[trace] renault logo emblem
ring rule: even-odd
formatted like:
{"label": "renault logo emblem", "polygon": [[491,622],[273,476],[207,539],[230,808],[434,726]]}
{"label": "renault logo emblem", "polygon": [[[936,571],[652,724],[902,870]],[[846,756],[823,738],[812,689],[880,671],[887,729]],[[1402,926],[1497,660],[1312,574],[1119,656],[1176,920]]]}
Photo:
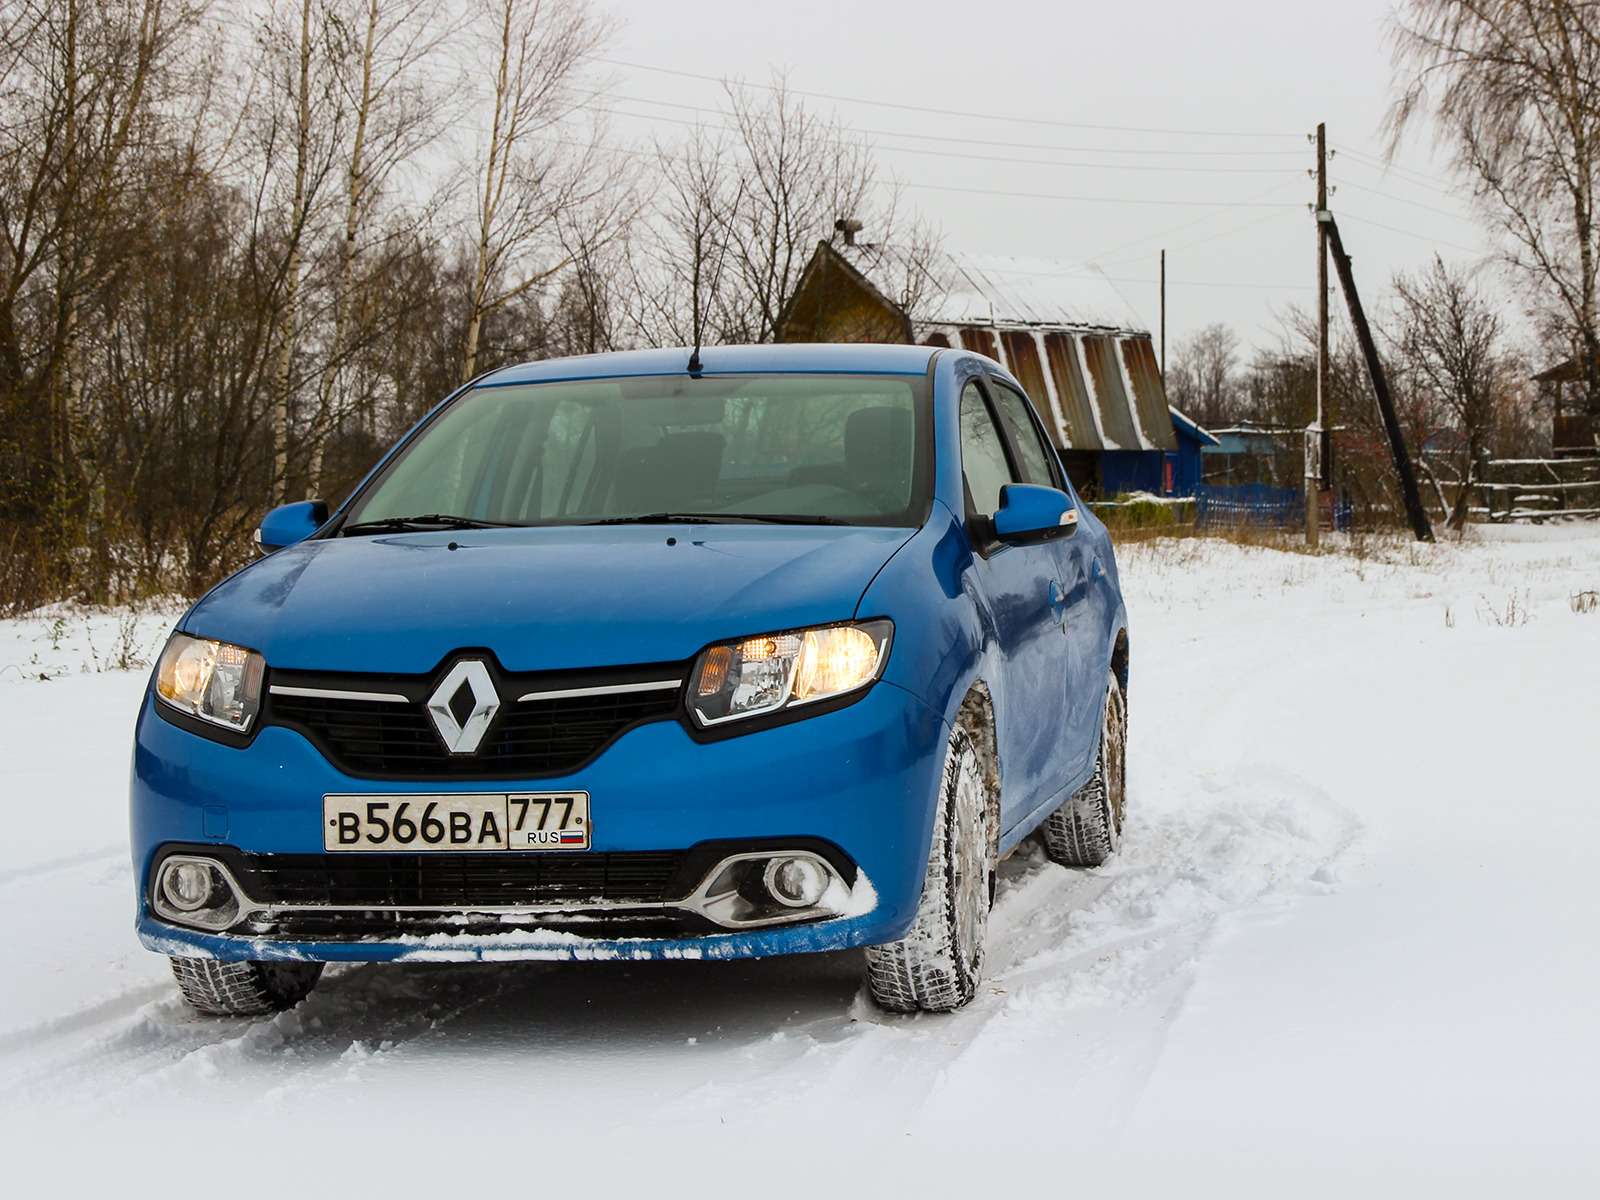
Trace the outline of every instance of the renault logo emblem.
{"label": "renault logo emblem", "polygon": [[455,664],[426,702],[428,713],[446,748],[453,754],[470,754],[476,751],[500,706],[500,700],[486,666],[481,660],[464,660]]}

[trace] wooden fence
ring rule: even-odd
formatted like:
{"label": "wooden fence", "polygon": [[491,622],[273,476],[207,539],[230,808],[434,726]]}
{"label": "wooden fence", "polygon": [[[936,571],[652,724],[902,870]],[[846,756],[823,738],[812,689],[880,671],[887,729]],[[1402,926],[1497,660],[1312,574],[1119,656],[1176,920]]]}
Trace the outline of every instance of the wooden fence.
{"label": "wooden fence", "polygon": [[[1600,458],[1556,458],[1548,459],[1487,459],[1473,485],[1474,501],[1468,513],[1475,520],[1497,523],[1528,521],[1538,523],[1554,519],[1600,519]],[[1458,484],[1440,479],[1452,496]]]}

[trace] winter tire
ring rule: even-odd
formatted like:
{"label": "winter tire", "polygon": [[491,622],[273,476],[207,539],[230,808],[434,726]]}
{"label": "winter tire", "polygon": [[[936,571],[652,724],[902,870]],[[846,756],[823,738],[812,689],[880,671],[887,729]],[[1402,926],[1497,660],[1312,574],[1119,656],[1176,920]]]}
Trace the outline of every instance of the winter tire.
{"label": "winter tire", "polygon": [[198,1011],[212,1015],[260,1015],[289,1008],[303,1000],[313,988],[323,970],[323,963],[222,962],[204,959],[170,957],[172,970],[186,1001]]}
{"label": "winter tire", "polygon": [[998,840],[998,805],[991,778],[967,728],[959,725],[949,740],[941,780],[930,855],[917,914],[909,934],[898,942],[867,948],[868,981],[873,1000],[883,1008],[898,1012],[957,1010],[973,998],[982,975],[988,918],[993,896]]}
{"label": "winter tire", "polygon": [[1094,772],[1086,783],[1045,820],[1040,832],[1048,857],[1058,864],[1074,867],[1098,866],[1106,862],[1120,848],[1125,810],[1126,702],[1119,678],[1114,671],[1109,674],[1100,742]]}

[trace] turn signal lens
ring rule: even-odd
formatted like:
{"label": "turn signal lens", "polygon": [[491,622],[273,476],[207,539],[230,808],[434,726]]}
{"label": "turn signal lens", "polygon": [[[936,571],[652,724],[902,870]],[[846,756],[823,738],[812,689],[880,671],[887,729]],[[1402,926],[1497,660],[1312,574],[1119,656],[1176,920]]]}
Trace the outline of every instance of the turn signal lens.
{"label": "turn signal lens", "polygon": [[173,708],[210,723],[239,732],[247,732],[259,708],[265,661],[258,653],[230,644],[174,633],[164,649],[157,670],[156,691],[159,698]]}
{"label": "turn signal lens", "polygon": [[887,657],[893,627],[889,621],[873,621],[852,625],[831,626],[766,635],[711,647],[700,658],[690,690],[693,712],[702,726],[775,712],[784,708],[832,698],[862,688],[877,678]]}

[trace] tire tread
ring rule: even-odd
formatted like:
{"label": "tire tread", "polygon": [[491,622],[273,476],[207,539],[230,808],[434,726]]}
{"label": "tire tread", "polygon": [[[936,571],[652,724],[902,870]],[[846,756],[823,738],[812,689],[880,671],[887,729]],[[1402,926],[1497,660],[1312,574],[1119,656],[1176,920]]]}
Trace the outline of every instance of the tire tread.
{"label": "tire tread", "polygon": [[198,1011],[211,1015],[254,1016],[284,1010],[300,1002],[311,991],[322,971],[323,963],[297,963],[227,962],[206,959],[171,957],[170,962],[175,979],[187,1003]]}
{"label": "tire tread", "polygon": [[969,967],[958,945],[951,848],[956,833],[958,816],[955,803],[961,766],[975,752],[972,737],[960,726],[951,739],[944,764],[931,848],[923,884],[923,899],[910,932],[897,942],[867,948],[867,980],[874,1002],[890,1011],[905,1013],[921,1011],[946,1012],[961,1008],[975,996],[980,974]]}

